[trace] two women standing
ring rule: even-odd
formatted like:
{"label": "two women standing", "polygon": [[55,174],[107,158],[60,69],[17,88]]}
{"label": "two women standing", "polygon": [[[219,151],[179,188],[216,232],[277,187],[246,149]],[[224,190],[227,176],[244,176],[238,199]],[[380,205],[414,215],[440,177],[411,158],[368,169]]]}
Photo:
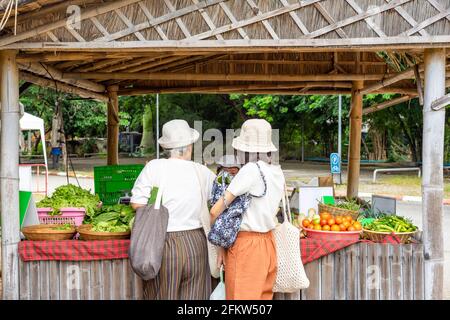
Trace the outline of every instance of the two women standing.
{"label": "two women standing", "polygon": [[[192,162],[192,144],[199,139],[199,134],[183,120],[173,120],[163,125],[163,137],[158,141],[162,147],[170,152],[170,158],[150,161],[139,176],[133,189],[131,202],[134,208],[146,205],[153,187],[159,187],[163,176],[166,181],[161,203],[169,210],[169,224],[161,269],[157,278],[148,282],[146,286],[148,297],[159,299],[208,299],[211,292],[207,245],[206,238],[202,228],[200,213],[202,205],[201,185],[207,185],[205,192],[210,195],[215,176],[207,167]],[[273,295],[272,289],[275,281],[277,261],[273,233],[277,223],[276,215],[284,192],[285,180],[280,166],[271,163],[271,153],[277,150],[271,140],[271,125],[264,120],[252,119],[244,123],[239,137],[234,139],[233,145],[240,163],[245,164],[233,178],[224,195],[211,209],[211,223],[239,196],[247,193],[260,195],[265,188],[264,181],[267,189],[265,196],[260,198],[253,198],[243,218],[237,239],[232,247],[227,250],[219,250],[217,263],[225,266],[226,299],[272,299]]]}

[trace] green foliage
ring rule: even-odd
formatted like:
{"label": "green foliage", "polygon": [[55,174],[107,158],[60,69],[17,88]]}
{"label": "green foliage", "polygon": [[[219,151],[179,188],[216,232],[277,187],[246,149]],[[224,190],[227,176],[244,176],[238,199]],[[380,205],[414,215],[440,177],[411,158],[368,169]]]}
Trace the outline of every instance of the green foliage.
{"label": "green foliage", "polygon": [[127,232],[131,230],[132,224],[134,220],[135,213],[133,209],[128,205],[120,204],[116,204],[118,205],[104,206],[96,212],[96,215],[89,220],[85,221],[92,224],[92,230],[99,232]]}

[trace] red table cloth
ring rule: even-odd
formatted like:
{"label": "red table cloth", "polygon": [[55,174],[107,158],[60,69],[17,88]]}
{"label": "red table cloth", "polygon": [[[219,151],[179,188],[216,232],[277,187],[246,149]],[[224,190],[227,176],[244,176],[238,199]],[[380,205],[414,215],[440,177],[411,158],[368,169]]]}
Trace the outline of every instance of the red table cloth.
{"label": "red table cloth", "polygon": [[[39,261],[48,260],[71,261],[86,261],[99,260],[122,259],[128,258],[128,252],[130,240],[85,241],[75,240],[68,240],[64,241],[23,241],[19,243],[19,255],[23,261]],[[345,240],[327,241],[315,239],[306,239],[300,239],[302,258],[303,263],[306,264],[317,259],[358,242],[353,240]]]}

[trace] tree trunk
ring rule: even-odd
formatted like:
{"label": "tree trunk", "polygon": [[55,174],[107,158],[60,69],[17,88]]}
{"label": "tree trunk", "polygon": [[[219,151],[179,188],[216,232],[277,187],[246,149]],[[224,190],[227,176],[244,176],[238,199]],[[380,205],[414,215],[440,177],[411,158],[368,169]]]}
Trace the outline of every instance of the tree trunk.
{"label": "tree trunk", "polygon": [[153,126],[152,105],[147,105],[143,117],[143,133],[141,143],[141,147],[145,154],[152,151],[150,150],[154,150],[155,144],[155,142],[153,134]]}

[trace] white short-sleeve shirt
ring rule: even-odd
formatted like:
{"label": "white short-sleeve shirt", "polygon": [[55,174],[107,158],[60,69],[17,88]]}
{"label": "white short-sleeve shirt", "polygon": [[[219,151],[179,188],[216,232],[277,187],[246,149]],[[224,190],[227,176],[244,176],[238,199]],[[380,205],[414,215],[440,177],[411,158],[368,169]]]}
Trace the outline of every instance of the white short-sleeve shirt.
{"label": "white short-sleeve shirt", "polygon": [[197,176],[195,166],[200,174],[200,178],[203,179],[204,193],[205,201],[209,198],[215,177],[215,174],[205,166],[194,162],[178,159],[160,159],[150,161],[145,167],[137,179],[132,190],[132,194],[131,203],[142,204],[147,204],[153,187],[160,187],[163,175],[165,175],[165,184],[162,196],[162,205],[166,207],[169,211],[168,232],[191,230],[203,227],[200,220],[201,204],[201,188]]}
{"label": "white short-sleeve shirt", "polygon": [[[262,161],[257,161],[265,177],[267,185],[267,191],[265,196],[261,198],[253,197],[247,211],[243,216],[240,230],[245,231],[259,232],[264,233],[274,229],[277,224],[277,220],[276,216],[278,212],[280,203],[284,192],[285,180],[283,172],[279,165],[272,165]],[[248,163],[241,169],[231,182],[227,190],[235,196],[239,196],[248,192],[258,196],[262,194],[264,190],[264,184],[257,166],[253,163]]]}

